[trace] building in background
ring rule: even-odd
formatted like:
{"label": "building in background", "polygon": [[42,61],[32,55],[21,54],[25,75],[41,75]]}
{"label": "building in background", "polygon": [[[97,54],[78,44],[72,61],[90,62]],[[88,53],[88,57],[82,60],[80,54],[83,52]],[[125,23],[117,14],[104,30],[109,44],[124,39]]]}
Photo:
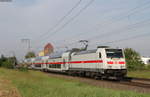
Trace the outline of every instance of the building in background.
{"label": "building in background", "polygon": [[38,53],[38,57],[39,55],[40,57],[45,55],[44,52],[45,51],[41,51]]}
{"label": "building in background", "polygon": [[44,48],[44,56],[49,56],[52,52],[53,54],[54,48],[51,43],[48,43]]}
{"label": "building in background", "polygon": [[141,57],[141,59],[145,65],[150,65],[150,57]]}

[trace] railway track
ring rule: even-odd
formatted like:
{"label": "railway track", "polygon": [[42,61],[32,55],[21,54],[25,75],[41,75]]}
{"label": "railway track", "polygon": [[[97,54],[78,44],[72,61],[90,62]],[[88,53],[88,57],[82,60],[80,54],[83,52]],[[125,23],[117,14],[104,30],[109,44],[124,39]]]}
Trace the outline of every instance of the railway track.
{"label": "railway track", "polygon": [[133,81],[132,79],[132,81],[128,82],[130,81],[120,81],[119,83],[121,84],[133,86],[145,88],[150,89],[150,84],[148,84],[149,82],[144,83],[146,82]]}
{"label": "railway track", "polygon": [[125,90],[137,92],[144,93],[150,93],[150,79],[136,78],[130,78],[128,77],[123,80],[119,81],[113,80],[94,80],[96,79],[86,77],[72,76],[61,74],[49,73],[45,73],[49,75],[49,76],[56,77],[66,79],[76,80],[80,82],[92,85],[97,87],[108,88],[119,90]]}
{"label": "railway track", "polygon": [[120,82],[120,84],[128,85],[133,86],[139,87],[146,88],[150,89],[150,84],[143,83],[135,82]]}
{"label": "railway track", "polygon": [[145,81],[149,81],[150,83],[150,79],[142,78],[134,78],[134,77],[130,79],[135,80]]}
{"label": "railway track", "polygon": [[134,78],[130,77],[128,77],[123,80],[119,82],[122,84],[133,86],[141,87],[150,89],[150,79],[142,78],[136,78],[132,77]]}

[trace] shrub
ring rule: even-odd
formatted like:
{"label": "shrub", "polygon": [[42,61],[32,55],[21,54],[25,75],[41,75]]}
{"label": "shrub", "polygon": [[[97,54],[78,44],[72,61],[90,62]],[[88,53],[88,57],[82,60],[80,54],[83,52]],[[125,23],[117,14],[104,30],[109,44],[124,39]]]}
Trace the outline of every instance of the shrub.
{"label": "shrub", "polygon": [[26,72],[28,71],[28,68],[23,66],[22,66],[18,68],[19,71]]}
{"label": "shrub", "polygon": [[145,67],[141,60],[140,55],[140,54],[131,48],[127,48],[123,51],[125,52],[125,56],[127,64],[128,69],[131,70],[140,70],[145,68]]}
{"label": "shrub", "polygon": [[14,67],[11,61],[12,60],[7,60],[3,62],[1,66],[9,69],[13,69]]}
{"label": "shrub", "polygon": [[146,69],[150,70],[150,64],[146,66]]}

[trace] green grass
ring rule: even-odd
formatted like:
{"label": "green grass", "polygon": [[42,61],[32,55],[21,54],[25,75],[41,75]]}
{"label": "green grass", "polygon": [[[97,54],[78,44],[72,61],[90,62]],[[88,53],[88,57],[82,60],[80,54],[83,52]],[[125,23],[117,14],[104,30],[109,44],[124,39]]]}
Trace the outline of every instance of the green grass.
{"label": "green grass", "polygon": [[24,72],[13,70],[4,69],[0,69],[0,78],[4,78],[11,81],[14,86],[19,90],[20,94],[24,97],[149,97],[150,94],[143,94],[127,91],[123,91],[108,89],[100,88],[89,85],[75,81],[71,80],[67,80],[60,78],[49,77],[49,76],[43,73],[38,71],[34,71]]}
{"label": "green grass", "polygon": [[139,71],[130,71],[128,72],[128,76],[131,77],[144,78],[149,78],[150,80],[150,70],[141,70]]}

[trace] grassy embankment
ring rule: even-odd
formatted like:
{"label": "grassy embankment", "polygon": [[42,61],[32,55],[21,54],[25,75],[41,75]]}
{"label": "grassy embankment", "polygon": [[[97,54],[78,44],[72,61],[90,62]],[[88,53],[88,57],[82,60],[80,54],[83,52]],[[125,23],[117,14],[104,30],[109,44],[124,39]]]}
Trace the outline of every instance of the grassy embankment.
{"label": "grassy embankment", "polygon": [[133,77],[142,78],[146,78],[150,79],[150,70],[139,70],[137,71],[129,71],[128,74],[129,77]]}
{"label": "grassy embankment", "polygon": [[4,79],[6,78],[0,77],[0,97],[21,97],[19,92],[18,91],[15,87],[15,86],[12,85],[9,80]]}
{"label": "grassy embankment", "polygon": [[[12,85],[18,89],[20,93],[23,97],[149,97],[150,94],[143,94],[127,91],[123,91],[108,89],[100,88],[92,86],[86,84],[71,80],[67,80],[59,78],[53,78],[41,72],[37,71],[22,72],[14,70],[2,69],[0,67],[0,79],[7,80],[9,80],[11,84]],[[5,84],[5,82],[0,82],[1,84]]]}

